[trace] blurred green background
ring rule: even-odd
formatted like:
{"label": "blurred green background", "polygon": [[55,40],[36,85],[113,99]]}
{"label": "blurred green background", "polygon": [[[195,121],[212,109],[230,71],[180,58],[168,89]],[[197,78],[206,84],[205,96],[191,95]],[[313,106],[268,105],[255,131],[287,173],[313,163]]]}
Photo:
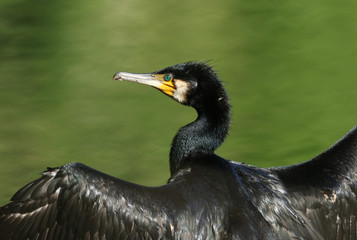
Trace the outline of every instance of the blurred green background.
{"label": "blurred green background", "polygon": [[241,0],[219,1],[208,0],[190,1],[91,0],[57,1],[1,0],[0,6],[0,204],[7,203],[16,190],[36,178],[48,166],[53,167],[72,162],[80,162],[122,179],[151,186],[164,184],[169,175],[168,156],[171,140],[178,128],[195,119],[195,112],[171,100],[152,88],[131,83],[113,81],[112,76],[116,71],[149,72],[189,60],[211,60],[229,92],[233,109],[233,119],[230,135],[217,153],[225,158],[265,167],[291,164],[308,160],[329,147],[357,123],[357,13],[357,2],[352,0],[334,1],[319,0],[315,1],[255,1]]}

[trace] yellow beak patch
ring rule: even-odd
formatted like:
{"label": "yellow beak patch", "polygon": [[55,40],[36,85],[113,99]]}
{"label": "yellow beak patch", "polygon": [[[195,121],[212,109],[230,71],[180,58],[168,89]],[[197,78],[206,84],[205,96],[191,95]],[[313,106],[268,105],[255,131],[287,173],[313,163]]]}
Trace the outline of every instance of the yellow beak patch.
{"label": "yellow beak patch", "polygon": [[161,84],[158,87],[158,89],[162,91],[164,93],[170,96],[173,96],[173,93],[175,89],[175,87],[173,83],[173,77],[168,74],[153,74],[153,77],[158,80],[159,80]]}

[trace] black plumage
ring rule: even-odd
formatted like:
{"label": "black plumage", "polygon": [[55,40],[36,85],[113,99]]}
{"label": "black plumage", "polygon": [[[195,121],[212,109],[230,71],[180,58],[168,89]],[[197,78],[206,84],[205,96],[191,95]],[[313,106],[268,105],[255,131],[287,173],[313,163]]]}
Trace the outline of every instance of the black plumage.
{"label": "black plumage", "polygon": [[190,106],[197,110],[198,116],[196,120],[180,129],[173,140],[170,155],[170,164],[171,176],[167,184],[157,187],[145,187],[112,177],[79,163],[71,163],[58,168],[50,168],[42,173],[42,177],[30,183],[18,191],[12,198],[10,203],[0,208],[0,239],[198,239],[357,239],[356,219],[357,211],[357,187],[356,183],[357,145],[357,128],[352,129],[347,135],[324,153],[305,163],[279,168],[260,168],[226,160],[214,154],[215,149],[220,146],[228,133],[230,118],[230,107],[227,94],[213,69],[204,63],[190,62],[169,67],[151,74],[134,74],[122,72],[115,74],[114,79],[131,81],[153,86],[182,104]]}

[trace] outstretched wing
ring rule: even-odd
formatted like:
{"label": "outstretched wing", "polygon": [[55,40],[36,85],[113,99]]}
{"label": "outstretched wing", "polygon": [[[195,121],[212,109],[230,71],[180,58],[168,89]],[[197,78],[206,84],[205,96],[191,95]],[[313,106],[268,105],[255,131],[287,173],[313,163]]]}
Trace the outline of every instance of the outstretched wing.
{"label": "outstretched wing", "polygon": [[292,197],[291,200],[296,209],[305,214],[317,230],[323,235],[325,239],[357,239],[357,159],[357,126],[347,134],[329,149],[308,162],[291,166],[271,169],[276,172],[286,187]]}
{"label": "outstretched wing", "polygon": [[43,173],[42,177],[25,186],[14,195],[11,202],[0,209],[0,231],[1,239],[21,240],[26,239],[148,239],[158,239],[170,237],[173,229],[166,207],[171,201],[169,191],[164,195],[161,188],[148,188],[117,179],[99,172],[79,163],[71,163],[58,168],[52,168]]}

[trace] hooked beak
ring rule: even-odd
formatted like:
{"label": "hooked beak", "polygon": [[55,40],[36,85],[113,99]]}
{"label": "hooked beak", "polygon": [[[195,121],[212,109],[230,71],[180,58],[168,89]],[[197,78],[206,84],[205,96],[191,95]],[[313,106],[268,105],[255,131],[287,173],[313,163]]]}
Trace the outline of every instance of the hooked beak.
{"label": "hooked beak", "polygon": [[151,86],[158,89],[164,93],[170,96],[173,96],[173,93],[175,89],[175,87],[172,81],[165,81],[164,78],[164,74],[139,74],[124,72],[117,72],[113,77],[114,80],[121,80],[126,81],[135,82],[146,85]]}

